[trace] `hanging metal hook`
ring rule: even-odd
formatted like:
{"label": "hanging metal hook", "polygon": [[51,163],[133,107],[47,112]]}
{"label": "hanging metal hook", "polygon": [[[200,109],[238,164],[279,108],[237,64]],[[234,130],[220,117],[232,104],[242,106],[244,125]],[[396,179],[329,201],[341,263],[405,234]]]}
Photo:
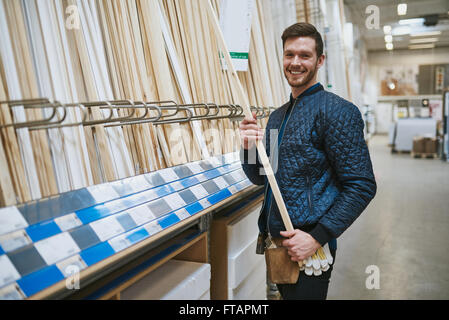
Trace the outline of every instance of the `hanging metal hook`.
{"label": "hanging metal hook", "polygon": [[[104,127],[112,127],[130,125],[148,123],[156,121],[160,119],[162,115],[162,112],[159,106],[153,105],[148,105],[147,103],[140,101],[136,101],[138,102],[134,102],[134,107],[137,108],[143,108],[145,109],[145,113],[141,116],[133,118],[128,120],[123,121],[125,120],[120,121],[120,123],[112,124],[105,125]],[[156,110],[159,114],[154,117],[146,118],[146,117],[151,109]]]}
{"label": "hanging metal hook", "polygon": [[[45,118],[40,120],[35,120],[19,122],[7,124],[0,125],[0,128],[13,127],[16,129],[23,128],[29,128],[49,124],[57,114],[57,108],[61,107],[61,103],[57,101],[52,102],[46,98],[38,98],[36,99],[10,100],[8,101],[0,101],[0,104],[6,103],[10,108],[15,107],[23,106],[24,109],[42,109],[51,108],[52,110],[51,114]],[[65,118],[65,114],[64,112],[63,118]]]}
{"label": "hanging metal hook", "polygon": [[83,121],[82,125],[85,126],[89,126],[98,125],[114,121],[112,118],[113,116],[113,109],[111,103],[107,101],[99,101],[95,102],[84,102],[79,104],[85,108],[90,109],[93,107],[98,107],[102,109],[107,109],[109,110],[109,114],[107,118],[106,119],[96,120]]}

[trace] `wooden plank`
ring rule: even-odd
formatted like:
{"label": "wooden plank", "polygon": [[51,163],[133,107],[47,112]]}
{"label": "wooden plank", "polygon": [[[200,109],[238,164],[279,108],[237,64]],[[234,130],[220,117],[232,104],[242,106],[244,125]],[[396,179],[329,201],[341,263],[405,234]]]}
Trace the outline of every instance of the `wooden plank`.
{"label": "wooden plank", "polygon": [[[170,72],[165,48],[160,45],[164,42],[160,25],[160,18],[158,14],[159,9],[156,1],[137,1],[140,5],[141,13],[146,18],[141,20],[141,24],[143,24],[143,28],[146,32],[143,33],[143,41],[147,41],[151,55],[151,60],[154,72],[155,82],[160,100],[172,100],[174,96],[174,92],[170,76]],[[168,140],[169,149],[168,159],[172,165],[175,165],[187,162],[187,157],[179,124],[173,124],[171,125],[164,125],[164,129]]]}
{"label": "wooden plank", "polygon": [[[14,189],[13,178],[11,173],[15,168],[11,168],[8,162],[6,154],[7,152],[7,147],[11,142],[7,140],[3,142],[4,135],[2,135],[0,139],[0,207],[7,206],[16,204],[16,193]],[[5,94],[2,81],[0,81],[0,101],[6,100],[6,94]],[[0,124],[4,124],[3,118],[0,110]]]}
{"label": "wooden plank", "polygon": [[[217,39],[220,49],[222,52],[228,65],[230,82],[236,94],[239,101],[242,101],[241,106],[243,107],[245,116],[252,117],[252,115],[247,97],[245,95],[237,74],[234,68],[222,34],[219,25],[218,20],[209,1],[207,0],[201,0],[206,4],[207,12],[213,28],[213,31]],[[287,231],[292,231],[293,227],[280,191],[268,158],[262,141],[257,141],[257,149],[259,153],[260,160],[265,170],[269,184],[272,189],[275,200],[279,208],[282,219]]]}
{"label": "wooden plank", "polygon": [[[183,59],[179,59],[178,56],[183,51],[175,49],[175,46],[171,36],[168,31],[167,19],[160,7],[160,1],[159,3],[159,9],[161,17],[161,26],[167,51],[178,86],[184,103],[189,104],[193,103],[193,101],[185,77],[185,69],[180,65]],[[201,127],[198,121],[192,121],[188,123],[194,133],[195,140],[194,138],[195,145],[192,145],[193,148],[187,148],[186,153],[189,149],[193,149],[192,154],[188,157],[192,160],[199,160],[198,150],[200,150],[204,158],[209,158],[209,153],[205,144],[204,137],[201,131]],[[175,37],[177,40],[178,45],[182,45],[179,39],[179,32],[177,32]],[[190,107],[191,113],[196,114],[196,110]],[[173,30],[179,31],[177,27]],[[170,1],[170,5],[174,3]]]}
{"label": "wooden plank", "polygon": [[[98,17],[94,5],[90,6],[88,2],[85,1],[80,3],[79,8],[80,18],[80,22],[83,27],[87,47],[92,66],[94,71],[93,74],[99,100],[113,100],[112,88],[109,81],[109,77],[104,50],[103,40],[100,33],[98,22]],[[123,178],[134,174],[134,172],[130,157],[124,141],[123,133],[120,127],[113,127],[105,130],[108,139],[109,145],[114,162],[115,174],[117,178]],[[117,110],[114,110],[114,116],[118,116]]]}
{"label": "wooden plank", "polygon": [[[8,99],[13,100],[22,99],[22,95],[16,68],[16,63],[14,58],[15,54],[12,48],[11,39],[7,22],[5,6],[5,1],[3,0],[0,3],[0,32],[2,40],[0,43],[0,53],[2,57],[5,80],[5,89],[8,93]],[[41,197],[41,193],[34,158],[32,152],[32,146],[28,129],[17,129],[17,140],[22,162],[28,164],[24,167],[25,171],[25,175],[24,179],[17,182],[26,186],[22,189],[25,191],[23,201],[28,201],[32,199],[37,199]],[[13,115],[18,122],[26,121],[26,116],[22,107],[13,109]],[[6,117],[10,117],[7,105],[3,115]],[[19,161],[14,152],[11,161]],[[13,123],[13,118],[5,119],[8,123]],[[27,193],[25,189],[29,190]]]}

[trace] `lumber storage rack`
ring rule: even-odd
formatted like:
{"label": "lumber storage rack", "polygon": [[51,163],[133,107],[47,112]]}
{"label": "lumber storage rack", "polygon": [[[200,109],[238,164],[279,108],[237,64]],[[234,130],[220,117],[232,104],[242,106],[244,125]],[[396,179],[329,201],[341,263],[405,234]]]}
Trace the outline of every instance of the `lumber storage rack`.
{"label": "lumber storage rack", "polygon": [[[0,104],[6,104],[11,108],[18,107],[22,107],[26,109],[41,109],[43,118],[39,120],[16,122],[0,125],[0,128],[13,127],[16,129],[27,128],[30,130],[42,130],[76,126],[91,126],[102,125],[106,127],[123,126],[147,123],[151,123],[155,125],[178,123],[200,120],[206,120],[229,119],[232,121],[239,121],[243,119],[243,109],[240,105],[232,104],[199,103],[185,104],[179,104],[171,100],[146,102],[141,101],[121,100],[69,103],[65,104],[45,98],[36,98],[38,99],[15,100],[0,101]],[[251,110],[255,112],[257,119],[267,118],[275,108],[271,107],[263,107],[251,106]],[[75,122],[66,122],[69,107],[79,109],[81,116],[81,121]],[[91,120],[89,118],[92,108],[108,111],[103,113],[103,119]],[[137,115],[136,109],[144,109],[143,115]],[[119,110],[124,115],[118,116]],[[50,112],[46,111],[48,108]]]}

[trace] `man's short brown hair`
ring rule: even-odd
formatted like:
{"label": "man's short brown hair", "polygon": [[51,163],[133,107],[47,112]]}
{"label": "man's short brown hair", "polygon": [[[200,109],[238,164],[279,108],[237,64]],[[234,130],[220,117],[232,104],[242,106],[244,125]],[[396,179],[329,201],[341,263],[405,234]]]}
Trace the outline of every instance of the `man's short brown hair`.
{"label": "man's short brown hair", "polygon": [[305,22],[299,22],[301,23],[296,23],[292,25],[285,29],[281,37],[283,42],[283,48],[285,43],[288,38],[295,37],[310,37],[314,39],[316,44],[316,49],[317,57],[320,57],[323,53],[323,41],[321,35],[313,25]]}

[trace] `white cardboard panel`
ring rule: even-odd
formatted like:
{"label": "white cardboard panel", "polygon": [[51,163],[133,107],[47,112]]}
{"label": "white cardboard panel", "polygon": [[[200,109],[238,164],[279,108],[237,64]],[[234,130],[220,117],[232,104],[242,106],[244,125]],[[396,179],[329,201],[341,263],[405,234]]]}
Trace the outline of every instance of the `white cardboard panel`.
{"label": "white cardboard panel", "polygon": [[230,288],[228,290],[228,300],[253,300],[266,299],[266,264],[259,264],[255,266],[255,267],[244,280],[240,283],[238,287],[234,289]]}
{"label": "white cardboard panel", "polygon": [[256,246],[257,240],[257,235],[253,241],[249,242],[243,249],[232,256],[228,256],[228,286],[233,289],[237,287],[249,274],[254,267],[258,264],[265,264],[265,260],[263,255],[259,255],[255,253]]}
{"label": "white cardboard panel", "polygon": [[196,300],[201,298],[206,292],[210,290],[210,265],[201,263],[173,260],[169,261],[143,278],[121,293],[122,300]]}
{"label": "white cardboard panel", "polygon": [[257,223],[261,206],[259,205],[256,207],[247,214],[232,222],[228,226],[228,256],[233,256],[237,252],[241,250],[247,244],[255,238],[253,237],[257,237],[259,232]]}

